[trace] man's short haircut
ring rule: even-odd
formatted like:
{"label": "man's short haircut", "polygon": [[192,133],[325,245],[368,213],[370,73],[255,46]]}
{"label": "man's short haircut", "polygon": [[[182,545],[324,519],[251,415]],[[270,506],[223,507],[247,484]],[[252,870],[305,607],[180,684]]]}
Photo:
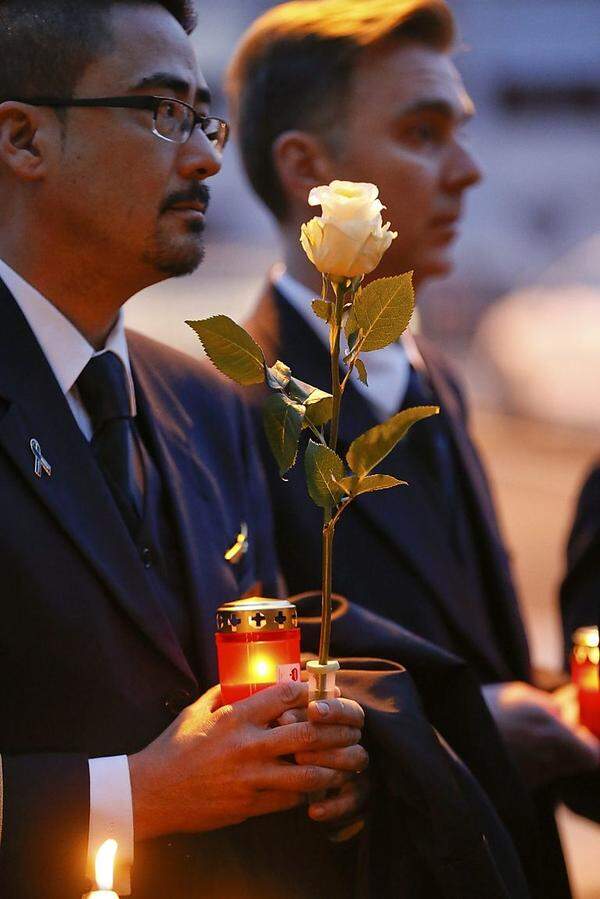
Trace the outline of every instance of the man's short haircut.
{"label": "man's short haircut", "polygon": [[112,39],[110,19],[111,10],[118,5],[150,4],[163,7],[172,14],[188,33],[194,29],[196,22],[193,0],[82,0],[0,0],[0,102],[17,96],[24,97],[45,96],[70,97],[89,64],[111,49]]}
{"label": "man's short haircut", "polygon": [[280,221],[286,217],[286,202],[272,158],[273,144],[280,134],[293,129],[310,131],[331,142],[339,132],[345,103],[360,56],[368,48],[391,39],[421,43],[441,52],[449,52],[455,41],[455,28],[452,14],[444,0],[295,0],[273,8],[257,19],[242,38],[229,67],[227,86],[232,115],[236,123],[243,164],[254,190]]}

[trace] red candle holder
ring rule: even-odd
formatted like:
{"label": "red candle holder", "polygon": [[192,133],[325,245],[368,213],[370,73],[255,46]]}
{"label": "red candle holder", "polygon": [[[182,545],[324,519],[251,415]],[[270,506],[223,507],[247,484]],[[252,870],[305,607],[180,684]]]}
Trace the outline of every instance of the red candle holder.
{"label": "red candle holder", "polygon": [[578,628],[573,635],[573,648],[571,656],[571,674],[573,683],[577,686],[578,690],[580,713],[580,722],[600,738],[600,690],[599,671],[600,651],[598,626]]}
{"label": "red candle holder", "polygon": [[223,702],[230,703],[246,698],[260,690],[283,680],[300,681],[300,631],[297,624],[296,606],[286,600],[250,597],[225,604],[218,609],[216,641],[220,682]]}

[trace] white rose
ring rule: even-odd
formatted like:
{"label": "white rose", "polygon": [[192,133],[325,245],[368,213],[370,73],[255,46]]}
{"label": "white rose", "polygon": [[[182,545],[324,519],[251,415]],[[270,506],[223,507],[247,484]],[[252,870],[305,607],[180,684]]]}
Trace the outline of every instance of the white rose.
{"label": "white rose", "polygon": [[328,186],[320,186],[311,190],[308,201],[311,206],[322,205],[323,214],[302,225],[300,241],[309,259],[319,271],[333,278],[352,278],[368,274],[375,269],[397,233],[389,230],[390,223],[383,224],[381,211],[385,208],[378,198],[379,190],[374,184],[334,181]]}

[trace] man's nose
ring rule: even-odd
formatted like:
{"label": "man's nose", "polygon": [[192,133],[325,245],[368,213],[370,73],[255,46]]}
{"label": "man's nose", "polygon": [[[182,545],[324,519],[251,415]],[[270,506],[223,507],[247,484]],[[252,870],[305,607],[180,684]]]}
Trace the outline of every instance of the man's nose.
{"label": "man's nose", "polygon": [[451,158],[448,163],[446,171],[446,185],[449,190],[453,192],[461,192],[475,185],[481,181],[483,176],[482,170],[472,154],[462,145],[456,144]]}
{"label": "man's nose", "polygon": [[179,169],[184,178],[199,178],[203,179],[213,176],[220,171],[222,163],[222,152],[217,148],[212,143],[199,127],[196,127],[187,142],[181,146],[179,158]]}

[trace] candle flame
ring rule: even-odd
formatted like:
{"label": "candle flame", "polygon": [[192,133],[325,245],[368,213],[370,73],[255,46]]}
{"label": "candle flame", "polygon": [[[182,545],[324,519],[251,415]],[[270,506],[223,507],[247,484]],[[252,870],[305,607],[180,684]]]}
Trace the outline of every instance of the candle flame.
{"label": "candle flame", "polygon": [[114,863],[118,845],[114,839],[109,839],[103,843],[97,853],[95,865],[96,879],[98,888],[102,890],[112,890],[113,884],[113,879]]}
{"label": "candle flame", "polygon": [[276,679],[275,676],[274,665],[272,661],[264,657],[258,657],[252,660],[251,667],[253,680],[258,683],[269,682]]}

